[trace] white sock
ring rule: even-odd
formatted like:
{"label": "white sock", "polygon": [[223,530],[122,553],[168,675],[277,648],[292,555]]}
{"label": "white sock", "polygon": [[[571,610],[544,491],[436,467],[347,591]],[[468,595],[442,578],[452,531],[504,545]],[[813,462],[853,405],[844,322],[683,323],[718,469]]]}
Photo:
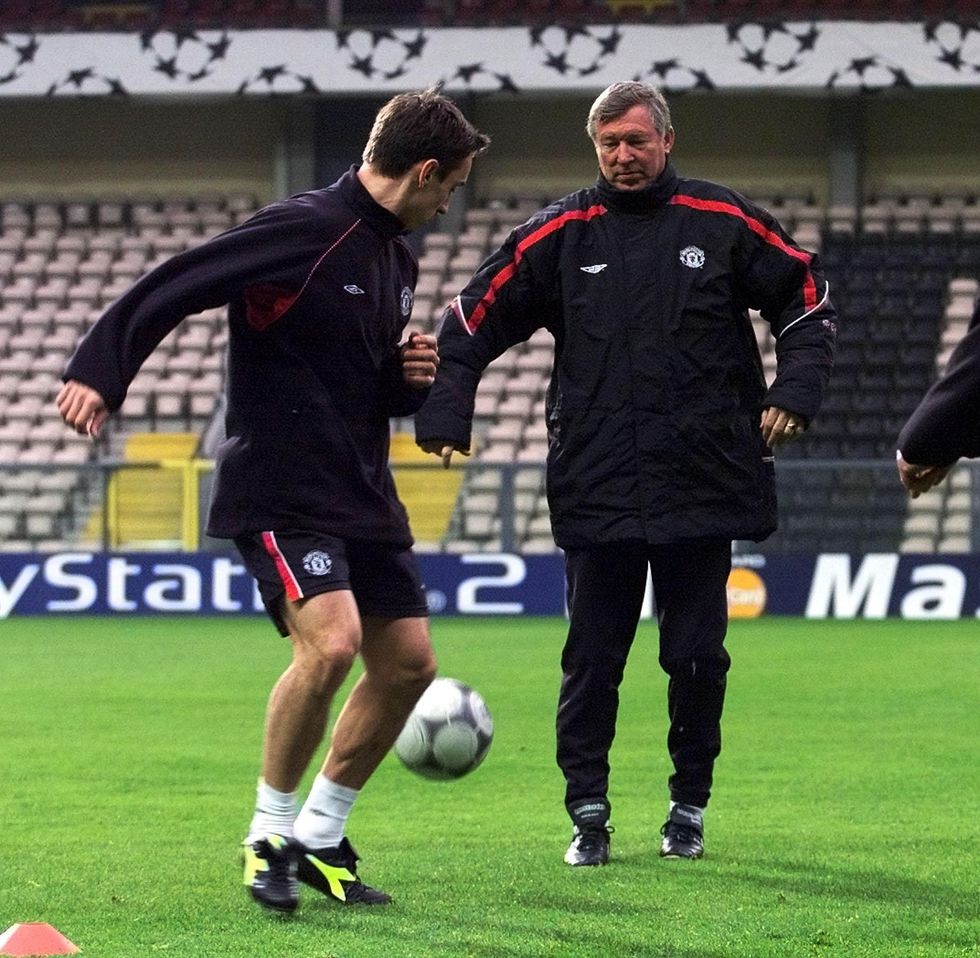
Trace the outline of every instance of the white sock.
{"label": "white sock", "polygon": [[246,841],[250,843],[272,834],[288,838],[293,835],[293,825],[297,812],[297,797],[295,792],[282,792],[273,788],[260,778],[257,787],[256,805]]}
{"label": "white sock", "polygon": [[359,791],[332,782],[321,773],[316,777],[308,797],[295,821],[293,833],[295,838],[309,849],[330,848],[338,846],[343,838],[346,823]]}

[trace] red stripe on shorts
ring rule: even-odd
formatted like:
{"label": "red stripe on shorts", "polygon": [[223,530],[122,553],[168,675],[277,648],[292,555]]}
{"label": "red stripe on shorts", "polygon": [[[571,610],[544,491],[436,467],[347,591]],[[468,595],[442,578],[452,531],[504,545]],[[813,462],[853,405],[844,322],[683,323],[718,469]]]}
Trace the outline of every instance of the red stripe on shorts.
{"label": "red stripe on shorts", "polygon": [[286,597],[292,601],[296,601],[304,597],[301,587],[288,565],[284,556],[279,548],[273,531],[262,532],[262,539],[267,552],[273,560],[285,589]]}

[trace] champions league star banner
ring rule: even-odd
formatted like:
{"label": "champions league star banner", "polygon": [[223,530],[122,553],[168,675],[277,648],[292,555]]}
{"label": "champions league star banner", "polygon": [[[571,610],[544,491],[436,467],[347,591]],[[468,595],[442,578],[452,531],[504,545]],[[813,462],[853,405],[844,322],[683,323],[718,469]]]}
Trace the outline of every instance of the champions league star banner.
{"label": "champions league star banner", "polygon": [[[729,614],[733,618],[782,615],[822,619],[954,619],[980,616],[980,555],[825,554],[736,555],[728,585]],[[24,615],[127,614],[132,616],[175,614],[242,615],[265,614],[255,585],[236,558],[202,553],[131,553],[65,552],[50,554],[0,554],[0,619]],[[563,566],[561,555],[477,554],[419,554],[431,614],[436,615],[565,615]],[[645,616],[653,615],[652,596],[648,595]]]}
{"label": "champions league star banner", "polygon": [[659,26],[635,25],[354,30],[189,30],[136,33],[0,33],[0,96],[111,96],[177,94],[237,95],[351,93],[388,93],[440,84],[449,92],[594,91],[621,79],[648,80],[668,93],[718,89],[836,89],[853,92],[894,88],[976,86],[980,80],[980,21],[935,20],[899,22],[745,20],[733,23]]}

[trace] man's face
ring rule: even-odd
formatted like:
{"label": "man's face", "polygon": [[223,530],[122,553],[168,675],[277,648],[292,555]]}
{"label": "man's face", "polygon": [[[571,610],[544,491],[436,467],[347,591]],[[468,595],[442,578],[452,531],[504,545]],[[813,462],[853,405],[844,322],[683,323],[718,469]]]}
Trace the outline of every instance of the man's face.
{"label": "man's face", "polygon": [[457,189],[465,184],[472,168],[474,157],[471,155],[450,171],[444,178],[440,178],[437,170],[428,176],[413,198],[410,210],[405,212],[411,219],[411,223],[403,216],[403,220],[410,229],[418,228],[438,214],[445,214],[448,210],[451,197]]}
{"label": "man's face", "polygon": [[663,170],[674,141],[673,130],[661,135],[656,129],[648,108],[641,104],[633,107],[621,116],[604,123],[596,123],[595,146],[600,172],[614,188],[625,191],[639,191],[654,182]]}

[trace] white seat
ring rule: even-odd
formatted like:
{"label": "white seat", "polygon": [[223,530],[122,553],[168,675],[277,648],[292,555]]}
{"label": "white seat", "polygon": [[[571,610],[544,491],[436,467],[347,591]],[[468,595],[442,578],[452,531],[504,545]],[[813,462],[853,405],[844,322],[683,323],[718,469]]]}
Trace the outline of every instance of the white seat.
{"label": "white seat", "polygon": [[942,524],[942,531],[944,536],[965,534],[969,534],[972,527],[972,521],[970,513],[965,512],[947,515]]}
{"label": "white seat", "polygon": [[525,420],[530,416],[534,396],[528,393],[507,393],[497,407],[496,414],[499,419],[507,418]]}
{"label": "white seat", "polygon": [[514,461],[518,442],[517,438],[510,439],[494,439],[477,452],[477,458],[482,462],[510,463]]}
{"label": "white seat", "polygon": [[[12,419],[0,423],[0,443],[8,444],[13,443],[19,445],[25,441],[31,430],[31,425],[28,419]],[[4,475],[0,472],[0,481]]]}
{"label": "white seat", "polygon": [[50,372],[33,372],[18,384],[18,394],[22,396],[36,396],[41,398],[42,402],[50,400],[60,391],[62,382],[59,376]]}
{"label": "white seat", "polygon": [[535,437],[529,438],[525,437],[524,443],[518,451],[517,456],[517,462],[539,462],[543,464],[546,460],[548,452],[548,443],[546,439]]}
{"label": "white seat", "polygon": [[942,538],[937,545],[937,550],[941,552],[960,553],[971,552],[971,544],[970,537],[965,535],[952,535]]}
{"label": "white seat", "polygon": [[41,413],[44,403],[40,396],[27,395],[16,399],[8,403],[3,411],[7,420],[22,420],[30,423],[36,420]]}
{"label": "white seat", "polygon": [[54,451],[49,458],[51,462],[62,464],[82,464],[94,457],[94,446],[90,443],[76,444],[67,445]]}

